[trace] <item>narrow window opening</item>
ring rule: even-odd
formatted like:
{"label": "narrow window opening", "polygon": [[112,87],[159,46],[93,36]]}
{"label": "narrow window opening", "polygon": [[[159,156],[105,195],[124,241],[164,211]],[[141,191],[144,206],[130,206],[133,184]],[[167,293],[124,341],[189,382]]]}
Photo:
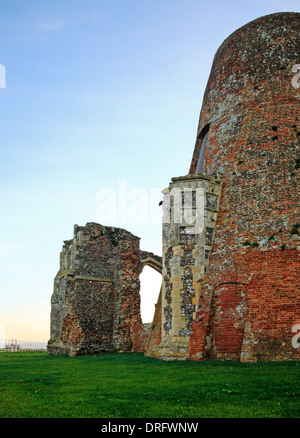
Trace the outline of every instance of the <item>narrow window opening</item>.
{"label": "narrow window opening", "polygon": [[206,125],[203,129],[199,137],[200,138],[201,144],[198,161],[195,173],[198,174],[202,172],[204,159],[206,144],[207,146],[207,142],[209,130],[209,125]]}
{"label": "narrow window opening", "polygon": [[141,285],[140,286],[141,308],[141,315],[143,323],[151,323],[153,320],[155,310],[155,306],[158,300],[159,294],[161,287],[162,279],[162,275],[149,266],[145,266],[140,276]]}

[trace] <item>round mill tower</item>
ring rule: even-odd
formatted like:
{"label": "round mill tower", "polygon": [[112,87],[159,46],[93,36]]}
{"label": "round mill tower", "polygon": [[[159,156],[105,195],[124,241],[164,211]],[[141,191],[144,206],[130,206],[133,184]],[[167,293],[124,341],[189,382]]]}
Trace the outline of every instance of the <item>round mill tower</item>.
{"label": "round mill tower", "polygon": [[204,224],[198,237],[191,224],[181,223],[176,228],[168,223],[164,225],[162,317],[159,357],[199,360],[206,359],[227,359],[247,361],[262,361],[299,359],[300,301],[300,216],[299,212],[300,174],[300,13],[277,13],[259,18],[238,29],[225,40],[216,53],[204,96],[199,123],[196,142],[189,173],[186,177],[173,178],[169,188],[164,191],[169,196],[172,188],[201,188],[204,202]]}

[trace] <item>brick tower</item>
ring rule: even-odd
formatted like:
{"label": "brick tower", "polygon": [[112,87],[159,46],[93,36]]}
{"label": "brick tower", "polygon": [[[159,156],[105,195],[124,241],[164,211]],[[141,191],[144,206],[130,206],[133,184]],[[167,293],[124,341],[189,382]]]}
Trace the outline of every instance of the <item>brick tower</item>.
{"label": "brick tower", "polygon": [[[160,344],[153,356],[169,359],[226,359],[246,361],[263,361],[300,359],[300,349],[292,346],[293,327],[300,323],[300,226],[299,203],[300,170],[300,13],[277,13],[256,19],[237,30],[225,40],[216,53],[204,96],[189,176],[173,179],[167,192],[175,185],[183,190],[187,187],[204,187],[205,204],[203,233],[195,238],[190,224],[164,225],[163,250],[163,286],[161,310]],[[213,210],[208,199],[215,194],[217,198]]]}

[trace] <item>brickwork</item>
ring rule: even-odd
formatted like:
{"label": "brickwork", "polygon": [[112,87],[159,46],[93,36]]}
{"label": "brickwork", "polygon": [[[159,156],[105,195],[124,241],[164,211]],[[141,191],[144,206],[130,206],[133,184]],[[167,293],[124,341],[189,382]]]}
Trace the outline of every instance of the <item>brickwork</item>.
{"label": "brickwork", "polygon": [[144,351],[149,335],[149,327],[143,327],[140,311],[140,285],[139,276],[145,264],[153,265],[158,271],[161,266],[161,258],[151,253],[140,250],[139,243],[140,239],[127,231],[119,228],[105,227],[99,224],[89,223],[84,227],[74,226],[74,239],[65,242],[60,257],[60,269],[54,281],[54,290],[51,301],[51,337],[48,343],[48,354],[55,354],[63,353],[72,355],[111,352],[135,351],[140,352]]}
{"label": "brickwork", "polygon": [[157,351],[159,346],[161,342],[162,318],[162,309],[161,305],[162,297],[162,289],[160,292],[157,302],[155,306],[155,311],[152,323],[150,324],[148,341],[146,345],[145,351],[145,355],[149,357],[156,357]]}
{"label": "brickwork", "polygon": [[[188,176],[174,178],[167,189],[163,190],[163,258],[139,249],[139,238],[124,230],[91,223],[83,227],[75,226],[73,239],[64,243],[52,300],[51,321],[51,338],[48,345],[48,353],[82,354],[118,351],[144,351],[147,356],[168,360],[191,360],[224,359],[250,362],[300,359],[300,349],[292,345],[293,326],[300,323],[300,213],[299,209],[300,157],[300,81],[295,74],[300,64],[300,13],[277,13],[254,20],[236,31],[225,40],[216,53],[203,100],[194,151]],[[143,326],[140,313],[139,276],[146,264],[162,273],[162,286],[152,324]],[[198,201],[202,207],[203,222],[195,223]]]}
{"label": "brickwork", "polygon": [[193,321],[195,317],[197,305],[199,301],[200,281],[204,277],[208,262],[217,214],[219,197],[221,190],[221,184],[219,180],[213,177],[208,178],[201,175],[190,175],[184,177],[174,178],[168,188],[163,191],[164,195],[163,206],[164,212],[163,235],[163,279],[160,304],[161,310],[161,326],[159,334],[160,343],[153,346],[150,355],[167,360],[185,360],[189,358],[189,345]]}
{"label": "brickwork", "polygon": [[[152,352],[152,356],[168,360],[183,360],[224,359],[250,361],[300,359],[300,351],[292,346],[292,327],[300,322],[300,278],[299,254],[300,218],[299,211],[300,125],[299,112],[300,86],[295,80],[295,66],[300,64],[300,13],[279,13],[259,18],[239,29],[227,38],[216,53],[203,101],[194,152],[188,177],[173,178],[170,187],[179,186],[182,192],[198,180],[205,191],[205,218],[203,232],[195,237],[191,225],[178,226],[172,217],[171,224],[163,224],[163,274],[160,342]],[[177,201],[170,202],[170,211],[175,210]],[[211,210],[215,213],[210,219],[206,212]],[[215,191],[215,182],[220,182],[220,189]]]}
{"label": "brickwork", "polygon": [[[300,63],[300,13],[282,13],[257,19],[233,33],[220,47],[215,57],[203,102],[198,131],[209,125],[209,130],[202,170],[205,175],[217,174],[223,183],[222,192],[213,245],[206,277],[202,283],[200,305],[193,326],[190,349],[190,359],[216,358],[235,359],[249,361],[299,358],[299,349],[291,348],[292,326],[300,322],[299,220],[299,146],[300,122],[299,115],[300,89],[293,86],[293,66]],[[195,173],[201,144],[201,135],[198,136],[193,157],[190,172]]]}

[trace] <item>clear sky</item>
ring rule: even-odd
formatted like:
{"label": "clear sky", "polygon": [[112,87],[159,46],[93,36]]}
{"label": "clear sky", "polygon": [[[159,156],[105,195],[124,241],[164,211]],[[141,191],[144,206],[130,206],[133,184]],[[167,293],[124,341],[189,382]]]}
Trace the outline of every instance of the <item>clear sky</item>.
{"label": "clear sky", "polygon": [[[0,257],[1,280],[0,291],[0,337],[46,342],[49,338],[51,299],[54,278],[59,268],[59,255],[64,240],[72,239],[74,224],[83,225],[93,222],[122,227],[141,237],[141,249],[161,254],[161,228],[159,207],[160,191],[168,185],[172,177],[187,175],[193,150],[203,95],[214,55],[223,40],[239,27],[260,16],[283,11],[300,11],[299,0],[247,0],[241,1],[161,0],[0,0],[0,63],[6,70],[5,88],[0,88],[0,194],[1,198]],[[149,268],[143,275],[143,293],[156,302],[161,277]],[[105,216],[103,200],[104,189],[109,189],[116,202],[115,215]],[[155,306],[143,298],[143,320],[148,323]]]}

